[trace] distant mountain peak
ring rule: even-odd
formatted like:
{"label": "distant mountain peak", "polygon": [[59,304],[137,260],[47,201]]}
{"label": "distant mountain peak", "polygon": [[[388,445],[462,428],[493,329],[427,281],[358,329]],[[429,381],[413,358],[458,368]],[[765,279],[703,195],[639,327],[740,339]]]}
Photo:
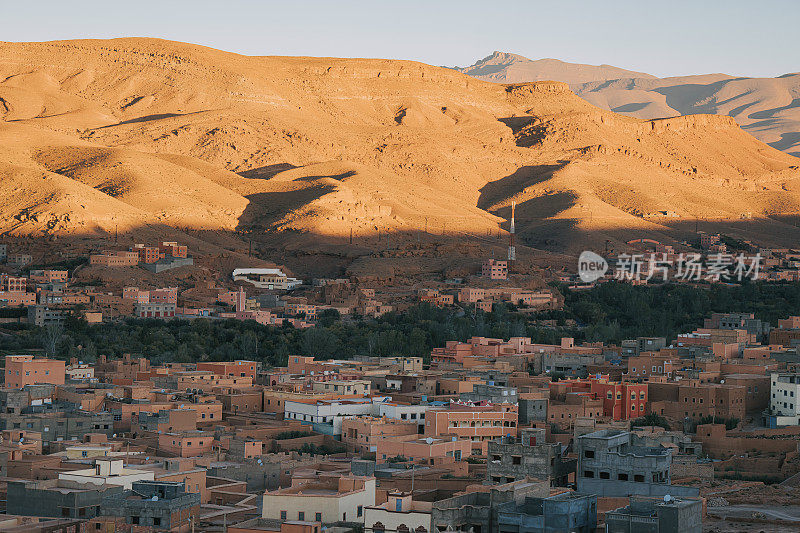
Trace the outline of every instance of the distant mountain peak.
{"label": "distant mountain peak", "polygon": [[631,71],[605,64],[600,66],[564,62],[558,59],[548,58],[533,60],[521,55],[502,51],[496,51],[470,66],[456,69],[471,76],[488,81],[510,83],[516,83],[530,81],[550,80],[561,81],[571,84],[579,84],[599,80],[623,78],[655,78],[649,74]]}

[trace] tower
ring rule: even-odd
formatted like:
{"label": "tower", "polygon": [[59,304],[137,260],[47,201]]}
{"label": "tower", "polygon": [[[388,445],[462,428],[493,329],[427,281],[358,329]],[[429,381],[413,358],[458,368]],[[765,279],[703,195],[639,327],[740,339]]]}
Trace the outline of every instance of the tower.
{"label": "tower", "polygon": [[[511,215],[509,233],[510,239],[508,251],[508,261],[510,262],[515,261],[515,248],[514,244],[515,224],[515,201],[512,201]],[[509,267],[511,266],[509,263]]]}

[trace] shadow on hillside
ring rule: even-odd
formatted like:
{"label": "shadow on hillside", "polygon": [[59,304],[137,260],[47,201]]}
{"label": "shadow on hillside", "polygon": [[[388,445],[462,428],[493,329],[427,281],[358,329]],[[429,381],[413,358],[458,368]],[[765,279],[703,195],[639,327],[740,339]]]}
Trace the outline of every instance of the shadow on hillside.
{"label": "shadow on hillside", "polygon": [[500,118],[499,121],[503,123],[511,129],[515,138],[515,144],[520,147],[529,147],[537,145],[543,141],[547,134],[547,124],[535,124],[536,118],[529,116],[515,117]]}
{"label": "shadow on hillside", "polygon": [[268,179],[281,172],[298,168],[297,166],[287,163],[278,163],[276,164],[268,165],[237,173],[244,178],[257,179]]}
{"label": "shadow on hillside", "polygon": [[489,210],[498,203],[508,200],[528,187],[544,182],[551,177],[553,173],[564,167],[568,163],[561,160],[558,164],[550,165],[526,166],[521,167],[512,174],[503,178],[490,182],[480,189],[480,195],[477,203],[477,207],[484,210]]}
{"label": "shadow on hillside", "polygon": [[267,230],[287,215],[301,208],[334,190],[331,186],[320,184],[311,186],[295,191],[279,192],[257,193],[245,196],[250,201],[239,218],[237,230],[242,232],[263,231]]}
{"label": "shadow on hillside", "polygon": [[782,151],[785,151],[794,145],[799,148],[797,151],[791,152],[787,152],[788,154],[800,158],[800,132],[789,132],[787,133],[782,133],[779,140],[769,143],[768,144],[772,147]]}
{"label": "shadow on hillside", "polygon": [[[711,97],[727,84],[745,78],[732,78],[706,84],[684,84],[653,89],[653,91],[665,96],[667,105],[683,115],[694,114],[716,114],[716,109],[739,97],[739,94],[724,101],[717,101]],[[698,105],[698,101],[707,103]]]}
{"label": "shadow on hillside", "polygon": [[94,128],[94,130],[100,130],[112,128],[125,125],[148,122],[194,114],[194,113],[162,113],[158,114],[153,114],[135,118],[109,125]]}

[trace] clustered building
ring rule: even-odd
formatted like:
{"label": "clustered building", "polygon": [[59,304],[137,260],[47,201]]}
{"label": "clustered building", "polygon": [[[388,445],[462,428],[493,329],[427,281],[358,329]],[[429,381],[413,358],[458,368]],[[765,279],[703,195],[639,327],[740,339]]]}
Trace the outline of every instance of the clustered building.
{"label": "clustered building", "polygon": [[[548,345],[520,335],[506,339],[475,337],[434,348],[428,357],[358,357],[346,361],[291,355],[283,368],[265,368],[251,360],[153,364],[145,357],[98,358],[91,363],[21,354],[6,355],[0,396],[0,495],[5,491],[7,523],[23,528],[34,524],[43,530],[184,531],[211,529],[313,533],[333,527],[377,533],[592,531],[603,523],[608,531],[699,531],[706,511],[707,482],[732,470],[782,481],[800,472],[796,455],[800,433],[799,317],[788,317],[773,328],[748,313],[710,315],[701,328],[669,338],[640,337],[616,345],[565,338]],[[233,288],[198,283],[194,288],[124,286],[118,295],[88,292],[73,286],[67,271],[31,270],[1,277],[4,293],[34,295],[26,314],[35,325],[57,323],[76,298],[105,318],[106,308],[145,319],[224,318],[307,328],[330,312],[378,316],[387,311],[374,290],[348,280],[315,280],[303,296],[287,292],[300,286],[281,272],[239,269]],[[504,301],[539,308],[558,304],[549,292],[487,286],[418,293],[436,306]],[[149,266],[188,257],[188,250],[175,242],[152,247],[139,245],[115,254]],[[487,282],[508,280],[507,263],[491,260],[480,272]],[[119,267],[104,259],[91,262],[102,269]]]}

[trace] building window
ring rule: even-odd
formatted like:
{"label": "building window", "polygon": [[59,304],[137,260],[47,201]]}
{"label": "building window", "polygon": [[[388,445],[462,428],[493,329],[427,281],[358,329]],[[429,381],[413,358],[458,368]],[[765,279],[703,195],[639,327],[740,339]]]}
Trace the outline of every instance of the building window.
{"label": "building window", "polygon": [[280,512],[280,516],[281,520],[286,520],[287,516],[287,511],[285,510],[281,510]]}
{"label": "building window", "polygon": [[298,514],[298,520],[303,521],[305,520],[305,516],[303,511],[299,511]]}
{"label": "building window", "polygon": [[153,520],[153,525],[156,526],[160,526],[161,524],[161,518],[159,517],[154,517]]}
{"label": "building window", "polygon": [[623,481],[628,481],[628,474],[626,473],[619,473],[618,476],[618,480]]}
{"label": "building window", "polygon": [[600,479],[610,479],[610,473],[608,472],[601,471],[599,474]]}
{"label": "building window", "polygon": [[315,515],[315,520],[319,522],[322,520],[322,513],[318,512],[316,512]]}
{"label": "building window", "polygon": [[584,470],[584,476],[582,477],[589,478],[594,478],[594,471],[590,470],[586,470],[585,472]]}
{"label": "building window", "polygon": [[640,474],[635,474],[634,477],[634,481],[637,482],[644,482],[644,475]]}
{"label": "building window", "polygon": [[133,525],[137,525],[140,523],[139,518],[139,516],[132,516],[131,518],[131,522]]}
{"label": "building window", "polygon": [[360,505],[358,506],[357,507],[357,517],[361,517],[363,514],[363,507],[364,506]]}

